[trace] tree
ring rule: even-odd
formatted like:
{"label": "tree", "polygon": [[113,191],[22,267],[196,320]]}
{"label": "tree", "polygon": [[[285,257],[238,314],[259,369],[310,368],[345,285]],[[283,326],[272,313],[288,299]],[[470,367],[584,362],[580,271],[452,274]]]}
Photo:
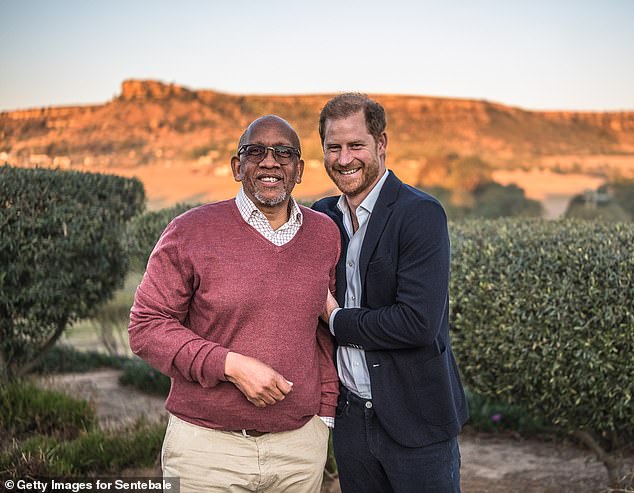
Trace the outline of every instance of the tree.
{"label": "tree", "polygon": [[542,213],[542,205],[537,201],[525,198],[524,190],[513,184],[505,186],[495,182],[489,182],[478,186],[474,191],[474,206],[470,213],[470,217],[476,217],[488,219],[492,219],[504,217],[540,217]]}
{"label": "tree", "polygon": [[4,166],[0,168],[0,382],[14,379],[28,372],[61,335],[68,323],[90,315],[100,304],[108,300],[123,281],[128,269],[128,260],[122,238],[122,229],[127,220],[142,210],[144,203],[144,191],[140,181],[115,176],[43,169],[21,169]]}
{"label": "tree", "polygon": [[613,222],[623,222],[632,220],[634,216],[626,211],[622,204],[626,207],[630,206],[634,208],[634,204],[630,204],[631,197],[628,195],[634,193],[634,186],[631,190],[626,186],[614,185],[603,185],[595,191],[591,190],[579,195],[575,195],[569,202],[564,215],[569,218],[599,220]]}

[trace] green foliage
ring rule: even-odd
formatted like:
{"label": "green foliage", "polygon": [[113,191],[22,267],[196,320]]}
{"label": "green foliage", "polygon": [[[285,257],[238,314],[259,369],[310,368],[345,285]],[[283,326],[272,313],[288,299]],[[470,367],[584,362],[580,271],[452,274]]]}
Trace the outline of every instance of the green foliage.
{"label": "green foliage", "polygon": [[59,441],[53,438],[41,436],[34,436],[21,443],[17,443],[9,450],[0,455],[0,472],[15,477],[26,477],[30,475],[53,477],[71,477],[119,473],[127,468],[155,467],[159,456],[165,431],[165,424],[150,424],[139,422],[134,426],[125,430],[108,431],[94,430],[79,436],[71,441]]}
{"label": "green foliage", "polygon": [[8,443],[10,438],[19,438],[26,435],[35,434],[51,436],[64,439],[75,438],[81,433],[94,428],[96,421],[94,410],[87,402],[71,398],[61,393],[42,389],[32,384],[17,381],[0,387],[0,443]]}
{"label": "green foliage", "polygon": [[469,216],[473,218],[494,219],[505,217],[540,217],[542,213],[542,205],[537,201],[525,198],[524,190],[513,184],[507,185],[503,185],[494,182],[490,182],[481,185],[476,188],[474,192],[475,203],[473,207],[469,212]]}
{"label": "green foliage", "polygon": [[0,173],[0,381],[10,379],[23,373],[59,338],[68,323],[90,315],[95,308],[108,299],[122,283],[128,268],[126,252],[121,240],[123,223],[143,209],[144,191],[140,181],[115,176],[43,169],[23,169],[2,166]]}
{"label": "green foliage", "polygon": [[144,271],[151,252],[163,231],[172,219],[195,206],[190,204],[177,204],[171,207],[162,209],[158,211],[147,212],[141,215],[134,217],[128,224],[126,233],[128,250],[132,270],[139,272]]}
{"label": "green foliage", "polygon": [[599,438],[611,435],[634,439],[634,367],[631,363],[634,346],[634,230],[628,223],[608,225],[590,222],[501,221],[473,221],[452,225],[451,325],[453,332],[453,342],[467,386],[474,392],[486,398],[521,406],[529,412],[564,431],[587,430]]}
{"label": "green foliage", "polygon": [[566,211],[565,216],[569,218],[589,219],[615,222],[634,221],[634,179],[621,179],[612,181],[600,186],[596,191],[589,191],[585,193],[574,196],[571,200]]}
{"label": "green foliage", "polygon": [[569,218],[589,220],[599,220],[609,222],[622,222],[629,221],[631,218],[623,209],[619,204],[612,200],[602,203],[588,202],[586,195],[578,195],[573,197],[569,203],[565,213],[565,217]]}
{"label": "green foliage", "polygon": [[127,361],[123,366],[123,373],[119,378],[119,382],[124,385],[132,386],[142,391],[150,394],[154,394],[167,397],[170,389],[171,382],[170,378],[158,371],[142,360],[138,358],[134,358]]}
{"label": "green foliage", "polygon": [[95,326],[99,334],[102,343],[108,353],[112,355],[129,354],[129,344],[127,334],[127,329],[129,322],[129,313],[133,302],[136,289],[141,279],[142,275],[134,272],[130,272],[127,277],[123,288],[118,290],[112,299],[98,308],[90,320],[91,325]]}
{"label": "green foliage", "polygon": [[62,345],[58,344],[46,353],[32,370],[34,373],[43,374],[50,374],[76,372],[85,372],[105,367],[114,368],[121,368],[128,358],[120,356],[115,356],[95,351],[80,351],[70,346]]}
{"label": "green foliage", "polygon": [[477,186],[473,192],[463,192],[458,194],[454,191],[440,186],[424,188],[426,192],[437,198],[442,204],[450,220],[459,220],[467,218],[474,219],[495,219],[505,217],[540,217],[542,213],[542,205],[537,201],[526,198],[524,190],[514,185],[503,185],[490,181]]}
{"label": "green foliage", "polygon": [[607,191],[611,191],[613,195],[615,203],[627,214],[631,220],[634,220],[634,179],[622,179],[609,182],[606,186]]}
{"label": "green foliage", "polygon": [[468,403],[470,416],[468,423],[474,430],[484,432],[494,432],[509,431],[518,432],[527,435],[534,435],[553,431],[536,416],[529,413],[522,407],[517,405],[513,405],[497,400],[488,399],[474,393],[465,388]]}

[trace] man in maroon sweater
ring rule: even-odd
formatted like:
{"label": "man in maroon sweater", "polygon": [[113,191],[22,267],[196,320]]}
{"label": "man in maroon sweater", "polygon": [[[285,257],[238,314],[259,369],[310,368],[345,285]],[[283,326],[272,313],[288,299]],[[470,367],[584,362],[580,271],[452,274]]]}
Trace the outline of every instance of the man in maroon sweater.
{"label": "man in maroon sweater", "polygon": [[256,120],[245,130],[231,164],[235,179],[243,184],[235,200],[212,203],[188,211],[170,223],[154,248],[131,310],[130,345],[134,352],[171,378],[171,390],[166,402],[170,417],[162,452],[163,475],[180,477],[182,491],[225,491],[232,487],[247,491],[274,491],[319,492],[326,457],[329,428],[333,422],[338,390],[337,374],[332,361],[333,347],[329,332],[318,325],[319,314],[323,311],[328,289],[334,289],[335,269],[339,255],[340,235],[336,225],[324,215],[298,205],[290,195],[295,185],[301,181],[303,164],[298,136],[287,122],[271,114]]}

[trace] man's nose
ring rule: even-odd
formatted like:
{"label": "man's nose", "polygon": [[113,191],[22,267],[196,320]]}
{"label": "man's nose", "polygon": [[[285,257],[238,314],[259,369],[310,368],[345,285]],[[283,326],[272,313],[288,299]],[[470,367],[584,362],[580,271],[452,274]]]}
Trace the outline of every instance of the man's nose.
{"label": "man's nose", "polygon": [[345,166],[349,165],[353,160],[354,159],[351,152],[347,149],[344,147],[341,148],[338,158],[339,162],[340,165]]}
{"label": "man's nose", "polygon": [[269,168],[275,167],[279,167],[280,165],[275,158],[274,152],[272,148],[267,148],[265,152],[266,152],[264,158],[259,164],[260,167]]}

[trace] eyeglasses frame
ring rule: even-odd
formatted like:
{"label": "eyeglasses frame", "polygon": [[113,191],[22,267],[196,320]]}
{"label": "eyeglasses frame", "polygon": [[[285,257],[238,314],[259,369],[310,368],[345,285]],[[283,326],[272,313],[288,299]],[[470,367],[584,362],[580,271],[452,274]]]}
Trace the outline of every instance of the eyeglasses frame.
{"label": "eyeglasses frame", "polygon": [[[301,158],[301,152],[297,149],[291,146],[282,145],[272,146],[267,146],[260,144],[247,143],[239,146],[237,154],[239,158],[244,152],[248,146],[260,146],[265,148],[265,152],[262,156],[262,159],[256,162],[251,160],[254,164],[258,164],[263,161],[267,156],[270,149],[274,159],[278,164],[283,165],[289,164],[291,163],[281,163],[278,159],[276,149],[281,147],[290,150],[292,154],[296,155],[298,159]],[[292,163],[292,156],[290,158]]]}

